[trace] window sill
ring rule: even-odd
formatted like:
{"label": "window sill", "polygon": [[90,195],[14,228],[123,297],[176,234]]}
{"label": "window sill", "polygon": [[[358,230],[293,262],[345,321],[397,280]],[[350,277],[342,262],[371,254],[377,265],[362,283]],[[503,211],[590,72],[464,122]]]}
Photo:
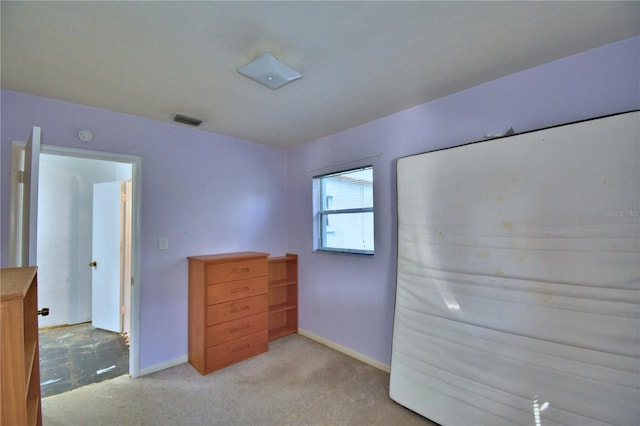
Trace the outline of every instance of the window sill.
{"label": "window sill", "polygon": [[328,249],[325,248],[321,249],[314,249],[314,252],[319,253],[327,254],[350,255],[362,256],[369,257],[373,257],[375,253],[374,251],[360,251],[341,249]]}

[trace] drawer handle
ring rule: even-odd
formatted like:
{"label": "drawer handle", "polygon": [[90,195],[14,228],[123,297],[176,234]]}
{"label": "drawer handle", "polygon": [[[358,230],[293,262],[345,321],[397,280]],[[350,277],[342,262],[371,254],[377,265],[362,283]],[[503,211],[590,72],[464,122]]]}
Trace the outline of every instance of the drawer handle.
{"label": "drawer handle", "polygon": [[232,273],[245,273],[250,271],[250,269],[248,268],[237,268],[232,270]]}
{"label": "drawer handle", "polygon": [[231,329],[230,332],[231,333],[235,333],[244,330],[248,329],[251,327],[248,325],[245,325],[237,327]]}
{"label": "drawer handle", "polygon": [[247,310],[251,309],[250,308],[249,306],[240,306],[242,307],[235,308],[231,310],[231,313],[235,313]]}
{"label": "drawer handle", "polygon": [[232,353],[244,350],[250,347],[250,344],[246,343],[248,344],[246,344],[236,347],[230,351]]}
{"label": "drawer handle", "polygon": [[241,287],[239,288],[233,288],[231,291],[232,295],[234,293],[237,293],[247,291],[251,288],[247,287]]}

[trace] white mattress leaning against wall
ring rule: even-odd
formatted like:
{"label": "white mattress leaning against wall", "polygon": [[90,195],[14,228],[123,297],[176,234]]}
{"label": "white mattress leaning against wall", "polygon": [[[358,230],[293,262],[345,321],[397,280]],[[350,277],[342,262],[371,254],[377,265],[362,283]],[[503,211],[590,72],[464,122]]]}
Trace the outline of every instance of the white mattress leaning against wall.
{"label": "white mattress leaning against wall", "polygon": [[640,113],[633,112],[402,158],[398,162],[398,281],[391,372],[390,395],[394,400],[440,424],[538,424],[640,424]]}

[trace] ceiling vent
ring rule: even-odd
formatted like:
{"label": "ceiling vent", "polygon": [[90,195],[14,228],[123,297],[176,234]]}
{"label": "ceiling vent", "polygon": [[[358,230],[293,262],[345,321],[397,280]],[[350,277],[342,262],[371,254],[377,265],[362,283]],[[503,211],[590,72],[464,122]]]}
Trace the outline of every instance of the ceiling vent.
{"label": "ceiling vent", "polygon": [[198,127],[204,121],[195,118],[179,114],[176,114],[173,119],[173,121],[179,123],[192,126],[194,127]]}

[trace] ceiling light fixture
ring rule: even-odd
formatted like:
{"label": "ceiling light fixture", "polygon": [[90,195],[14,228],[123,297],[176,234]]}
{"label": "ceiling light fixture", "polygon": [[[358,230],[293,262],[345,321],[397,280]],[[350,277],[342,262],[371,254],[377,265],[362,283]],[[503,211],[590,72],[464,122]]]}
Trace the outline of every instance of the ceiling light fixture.
{"label": "ceiling light fixture", "polygon": [[274,90],[279,88],[286,84],[301,78],[302,74],[292,69],[278,60],[274,56],[267,52],[254,61],[242,67],[237,70],[240,74],[244,75]]}

